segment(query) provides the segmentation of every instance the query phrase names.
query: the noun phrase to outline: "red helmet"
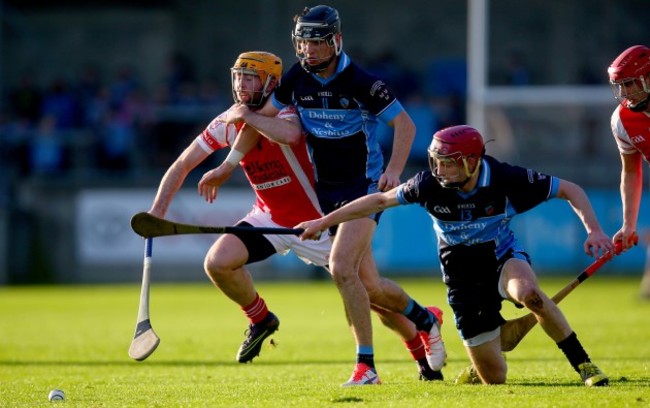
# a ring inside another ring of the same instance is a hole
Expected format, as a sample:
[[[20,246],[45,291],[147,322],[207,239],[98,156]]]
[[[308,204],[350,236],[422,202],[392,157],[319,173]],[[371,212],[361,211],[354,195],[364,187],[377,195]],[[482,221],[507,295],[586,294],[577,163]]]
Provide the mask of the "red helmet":
[[[624,106],[634,111],[642,111],[647,108],[650,94],[650,48],[642,45],[636,45],[627,49],[616,58],[608,68],[608,73],[611,86],[617,100]]]
[[[485,152],[483,137],[474,127],[464,125],[450,127],[440,130],[433,135],[433,139],[428,149],[430,167],[433,174],[441,183],[445,187],[449,187],[458,188],[462,187],[479,167],[477,164],[474,169],[470,171],[469,165],[467,159],[472,158],[479,159]],[[448,182],[438,175],[437,163],[441,161],[450,162],[463,169],[467,178],[459,183],[452,183]]]

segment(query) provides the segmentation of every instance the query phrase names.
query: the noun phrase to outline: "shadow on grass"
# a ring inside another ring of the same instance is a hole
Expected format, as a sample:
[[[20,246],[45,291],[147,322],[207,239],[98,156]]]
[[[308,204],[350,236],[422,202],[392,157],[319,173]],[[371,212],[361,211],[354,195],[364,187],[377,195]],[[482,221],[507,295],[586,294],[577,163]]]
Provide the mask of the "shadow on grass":
[[[0,366],[101,366],[127,366],[131,365],[136,366],[142,365],[163,366],[177,366],[181,367],[185,366],[189,367],[194,366],[213,366],[217,367],[230,366],[246,366],[247,364],[228,361],[203,361],[181,360],[150,361],[142,362],[128,360],[120,361],[61,361],[45,360],[41,361],[35,360],[27,361],[0,361]],[[303,365],[324,365],[353,364],[354,359],[342,360],[320,361],[300,360],[274,361],[270,362],[266,361],[257,361],[253,363],[247,363],[259,366],[279,366],[294,365],[298,364]],[[382,360],[382,363],[402,363],[407,360]]]
[[[582,388],[586,387],[582,383],[573,381],[564,383],[557,383],[553,382],[551,385],[548,381],[515,381],[506,385],[517,386],[524,386],[539,387],[552,385],[554,387],[571,387]],[[596,387],[606,389],[609,387],[615,387],[618,385],[636,387],[650,387],[650,380],[643,378],[637,378],[631,379],[624,377],[618,378],[610,378],[608,387]]]

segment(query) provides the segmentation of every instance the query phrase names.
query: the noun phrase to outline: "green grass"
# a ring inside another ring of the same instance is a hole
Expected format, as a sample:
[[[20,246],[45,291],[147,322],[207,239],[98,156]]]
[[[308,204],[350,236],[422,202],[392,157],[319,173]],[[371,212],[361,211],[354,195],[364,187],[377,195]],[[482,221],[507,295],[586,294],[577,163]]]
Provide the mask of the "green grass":
[[[557,347],[536,327],[508,357],[508,384],[500,386],[454,386],[455,376],[468,362],[445,300],[444,288],[437,277],[399,281],[420,303],[441,305],[446,315],[443,331],[449,355],[444,382],[424,383],[417,380],[416,366],[397,337],[374,320],[376,364],[384,385],[347,389],[339,386],[350,376],[356,349],[344,318],[339,294],[330,282],[260,283],[257,288],[281,319],[280,331],[273,337],[278,344],[275,348],[265,347],[253,364],[241,365],[233,360],[247,323],[238,307],[209,284],[153,284],[151,295],[152,324],[162,340],[158,349],[146,362],[133,362],[127,355],[136,320],[139,285],[0,287],[0,406],[52,406],[46,396],[53,387],[65,390],[67,399],[58,406],[101,407],[130,406],[153,407],[197,407],[220,406],[263,407],[377,406],[410,407],[484,407],[501,406],[524,407],[642,407],[650,405],[650,304],[637,300],[639,278],[609,278],[601,275],[586,282],[564,301],[561,307],[592,358],[611,378],[610,388],[585,388]],[[551,295],[569,281],[570,277],[540,280],[543,288]],[[504,316],[511,318],[524,313],[504,303]]]

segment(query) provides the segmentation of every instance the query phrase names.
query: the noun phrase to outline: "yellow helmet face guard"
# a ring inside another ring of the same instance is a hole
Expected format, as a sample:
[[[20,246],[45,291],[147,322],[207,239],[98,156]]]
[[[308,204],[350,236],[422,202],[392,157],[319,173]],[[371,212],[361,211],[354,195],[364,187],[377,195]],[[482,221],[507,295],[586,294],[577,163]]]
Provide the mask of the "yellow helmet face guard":
[[[432,173],[444,188],[460,188],[465,185],[470,178],[477,172],[479,167],[478,162],[473,171],[470,170],[470,166],[468,162],[467,157],[458,152],[448,155],[440,155],[433,151],[429,150],[429,162]]]

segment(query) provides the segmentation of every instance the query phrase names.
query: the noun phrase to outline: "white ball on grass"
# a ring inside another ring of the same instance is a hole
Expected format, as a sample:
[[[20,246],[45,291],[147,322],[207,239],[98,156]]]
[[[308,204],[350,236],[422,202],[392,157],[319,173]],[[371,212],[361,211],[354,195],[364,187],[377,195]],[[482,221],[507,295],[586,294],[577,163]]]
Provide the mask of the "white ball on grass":
[[[48,395],[48,399],[51,401],[61,401],[65,400],[65,395],[63,391],[59,389],[54,389],[50,391]]]

